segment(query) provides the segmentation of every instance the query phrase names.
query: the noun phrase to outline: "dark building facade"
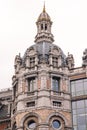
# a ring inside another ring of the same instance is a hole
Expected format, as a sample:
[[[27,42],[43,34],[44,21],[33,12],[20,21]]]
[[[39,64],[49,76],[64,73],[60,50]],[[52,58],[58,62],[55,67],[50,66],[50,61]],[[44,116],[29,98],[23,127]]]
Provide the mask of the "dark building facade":
[[[54,37],[51,31],[52,22],[50,17],[46,11],[45,6],[44,7],[42,12],[39,16],[36,23],[37,29],[37,34],[35,37],[35,43],[27,49],[23,57],[19,56],[21,55],[16,55],[14,64],[15,72],[15,73],[12,78],[12,90],[9,89],[4,91],[0,92],[0,130],[87,130],[87,77],[87,50],[84,51],[82,61],[83,59],[83,63],[81,67],[75,68],[74,65],[74,59],[72,54],[68,54],[68,56],[65,55],[60,47],[55,44],[53,44],[54,40]]]

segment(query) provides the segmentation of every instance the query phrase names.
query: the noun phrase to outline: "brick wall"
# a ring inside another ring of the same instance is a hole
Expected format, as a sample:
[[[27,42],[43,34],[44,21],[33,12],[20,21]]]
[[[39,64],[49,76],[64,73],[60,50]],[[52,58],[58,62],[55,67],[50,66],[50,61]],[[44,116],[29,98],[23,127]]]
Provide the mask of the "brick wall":
[[[8,123],[9,122],[2,122],[4,123],[0,123],[0,130],[4,130],[6,127],[7,129]]]

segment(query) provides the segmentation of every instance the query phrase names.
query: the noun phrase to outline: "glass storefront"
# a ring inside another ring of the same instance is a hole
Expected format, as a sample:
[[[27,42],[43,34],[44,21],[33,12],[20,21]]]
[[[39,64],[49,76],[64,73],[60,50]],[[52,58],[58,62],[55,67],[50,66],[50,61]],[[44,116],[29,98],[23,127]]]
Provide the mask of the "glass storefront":
[[[73,126],[74,130],[87,130],[87,100],[80,100],[78,101],[73,101],[72,103],[72,107],[73,121]]]
[[[87,130],[87,99],[80,98],[83,97],[81,96],[87,95],[87,79],[83,79],[79,80],[71,81],[71,89],[72,99],[74,96],[74,98],[78,96],[79,96],[81,97],[77,99],[79,100],[74,101],[76,100],[72,101],[72,108],[73,122],[73,130]]]
[[[87,79],[83,79],[79,80],[76,80],[71,82],[71,91],[72,97],[83,95],[87,95]]]

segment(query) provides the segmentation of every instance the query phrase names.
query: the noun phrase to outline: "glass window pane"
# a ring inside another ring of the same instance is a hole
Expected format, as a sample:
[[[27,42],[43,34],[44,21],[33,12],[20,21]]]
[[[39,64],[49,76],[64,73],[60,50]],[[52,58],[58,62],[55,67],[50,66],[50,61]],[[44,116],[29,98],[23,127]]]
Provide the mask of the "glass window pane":
[[[28,90],[31,91],[29,92],[34,91],[35,85],[35,78],[32,78],[28,79]]]
[[[84,94],[83,89],[82,91],[78,91],[76,92],[76,96],[83,95]]]
[[[72,130],[77,130],[77,126],[72,127],[75,128]]]
[[[76,114],[76,109],[73,109],[73,114]]]
[[[83,82],[87,82],[87,78],[83,80],[85,81]]]
[[[55,119],[52,123],[52,124],[55,129],[58,129],[59,128],[61,124],[60,121],[56,120]]]
[[[52,83],[53,81],[52,86],[53,90],[58,92],[59,90],[59,79],[55,77],[55,78],[52,79]]]
[[[74,81],[77,83],[75,84],[81,84],[83,81],[83,79],[79,80]]]
[[[32,129],[36,127],[36,125],[35,121],[31,120],[28,124],[28,126],[31,130]]]
[[[72,97],[76,96],[76,93],[73,92],[72,95]]]
[[[77,109],[77,114],[85,114],[85,109],[84,108],[82,109]]]
[[[73,83],[71,86],[71,91],[74,92],[75,92],[75,85]]]
[[[76,109],[76,102],[72,102],[72,108],[75,109]]]
[[[84,100],[80,100],[82,101],[77,101],[77,108],[84,108]]]
[[[75,82],[76,81],[71,81],[71,87]]]
[[[86,126],[87,124],[87,114],[85,115],[86,121]]]
[[[79,125],[78,128],[78,130],[86,130],[86,125]]]
[[[85,105],[87,108],[87,100],[85,100]]]
[[[87,82],[84,82],[84,90],[87,90]]]
[[[76,83],[76,91],[84,90],[83,89],[83,82],[80,82]]]
[[[73,125],[77,125],[77,116],[75,115],[73,115]]]
[[[85,111],[87,115],[87,108],[85,108]]]
[[[84,90],[84,95],[87,95],[87,90]]]
[[[87,124],[86,123],[85,121],[86,121],[85,119],[85,115],[82,115],[77,117],[78,121],[77,119],[78,123],[78,124],[83,125]]]

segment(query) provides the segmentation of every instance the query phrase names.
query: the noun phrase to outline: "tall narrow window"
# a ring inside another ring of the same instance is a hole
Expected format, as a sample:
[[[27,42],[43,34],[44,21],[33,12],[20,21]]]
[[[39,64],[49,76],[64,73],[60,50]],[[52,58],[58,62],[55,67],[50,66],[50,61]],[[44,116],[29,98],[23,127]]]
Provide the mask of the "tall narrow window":
[[[30,60],[30,68],[34,68],[35,64],[35,57],[31,57]]]
[[[52,60],[53,67],[58,67],[58,58],[57,57],[53,57]]]
[[[52,80],[52,90],[58,92],[60,89],[60,78],[56,77],[53,77]]]
[[[47,24],[45,24],[45,30],[47,30]]]
[[[32,92],[33,90],[34,92],[35,86],[35,77],[31,78],[29,78],[28,81],[28,91]]]
[[[43,24],[41,24],[41,30],[43,30]]]

